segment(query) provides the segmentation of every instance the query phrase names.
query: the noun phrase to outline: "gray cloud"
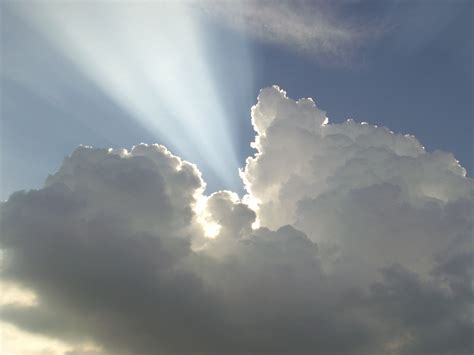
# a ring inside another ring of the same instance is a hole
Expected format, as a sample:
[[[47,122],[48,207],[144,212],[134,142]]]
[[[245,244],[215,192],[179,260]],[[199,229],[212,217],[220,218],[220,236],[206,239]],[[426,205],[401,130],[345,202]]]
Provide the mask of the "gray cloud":
[[[243,199],[226,190],[206,196],[198,168],[173,155],[162,146],[139,145],[128,151],[79,147],[46,182],[42,189],[16,192],[1,207],[2,278],[34,292],[35,304],[4,304],[0,318],[27,331],[62,340],[78,349],[91,342],[100,350],[69,350],[71,354],[93,353],[116,354],[219,354],[223,353],[282,354],[472,354],[472,235],[473,183],[452,155],[440,152],[427,153],[414,137],[395,134],[384,128],[352,122],[332,125],[311,99],[292,101],[277,86],[263,90],[251,112],[256,133],[257,156],[249,158],[242,174],[248,193]],[[209,228],[213,230],[214,239],[206,237]]]
[[[384,283],[375,283],[372,287],[372,295],[370,301],[382,319],[390,319],[390,331],[394,334],[399,334],[399,342],[393,342],[392,348],[395,353],[406,354],[470,354],[473,346],[472,335],[474,328],[472,321],[472,314],[468,310],[472,304],[473,296],[472,289],[468,292],[460,292],[451,286],[444,288],[432,282],[422,281],[419,276],[406,270],[399,265],[386,268],[382,271],[384,278]],[[472,264],[469,271],[472,272]],[[470,257],[472,262],[472,253]]]

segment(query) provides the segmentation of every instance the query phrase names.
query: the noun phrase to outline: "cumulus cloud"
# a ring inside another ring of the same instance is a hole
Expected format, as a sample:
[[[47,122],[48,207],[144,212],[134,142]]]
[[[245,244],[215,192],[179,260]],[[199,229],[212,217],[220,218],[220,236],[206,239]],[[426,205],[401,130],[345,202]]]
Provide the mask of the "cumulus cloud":
[[[472,231],[471,218],[473,199],[472,181],[452,154],[436,151],[429,154],[413,136],[396,134],[385,128],[349,120],[341,124],[327,124],[325,112],[315,107],[315,103],[308,98],[294,102],[278,87],[262,90],[257,104],[252,109],[252,122],[258,134],[253,144],[257,151],[256,157],[248,158],[243,176],[250,196],[258,202],[258,214],[261,224],[275,229],[284,224],[295,225],[329,254],[334,257],[335,267],[351,259],[363,266],[364,275],[370,269],[376,270],[388,263],[400,263],[418,271],[428,272],[433,265],[434,256],[445,251],[464,250],[469,246]]]
[[[234,192],[222,191],[205,196],[202,177],[197,167],[173,155],[163,146],[141,144],[128,150],[108,150],[79,147],[46,182],[42,189],[16,192],[1,207],[2,280],[28,291],[27,302],[4,302],[0,319],[26,332],[54,338],[70,345],[65,354],[220,354],[224,353],[347,354],[472,354],[472,241],[473,183],[451,153],[427,152],[414,137],[395,134],[387,129],[352,121],[333,125],[311,99],[291,100],[278,86],[262,90],[252,110],[256,155],[249,158],[241,174],[248,194],[241,199]]]

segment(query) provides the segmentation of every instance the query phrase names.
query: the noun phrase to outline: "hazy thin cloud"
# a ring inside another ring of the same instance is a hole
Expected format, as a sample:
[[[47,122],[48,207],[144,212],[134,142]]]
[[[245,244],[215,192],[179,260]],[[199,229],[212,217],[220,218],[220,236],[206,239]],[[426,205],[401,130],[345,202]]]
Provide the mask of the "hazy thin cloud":
[[[347,16],[336,18],[340,12],[339,6],[320,1],[294,1],[290,2],[280,1],[205,1],[196,3],[208,15],[228,27],[265,42],[286,46],[290,49],[301,51],[311,57],[328,62],[329,60],[343,62],[353,55],[355,50],[364,45],[364,41],[372,41],[386,31],[382,23],[372,22],[359,23]]]

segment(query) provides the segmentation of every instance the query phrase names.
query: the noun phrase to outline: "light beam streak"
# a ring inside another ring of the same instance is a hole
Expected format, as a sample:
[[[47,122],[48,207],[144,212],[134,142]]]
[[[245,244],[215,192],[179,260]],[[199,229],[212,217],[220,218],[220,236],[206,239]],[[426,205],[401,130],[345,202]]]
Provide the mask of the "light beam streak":
[[[179,2],[103,2],[19,2],[13,5],[15,11],[24,17],[83,72],[88,78],[96,83],[114,102],[125,110],[159,139],[165,139],[177,149],[179,154],[195,163],[204,164],[229,188],[237,189],[239,161],[232,140],[231,126],[228,121],[231,117],[222,105],[211,71],[207,64],[207,54],[204,48],[204,31],[191,7]]]

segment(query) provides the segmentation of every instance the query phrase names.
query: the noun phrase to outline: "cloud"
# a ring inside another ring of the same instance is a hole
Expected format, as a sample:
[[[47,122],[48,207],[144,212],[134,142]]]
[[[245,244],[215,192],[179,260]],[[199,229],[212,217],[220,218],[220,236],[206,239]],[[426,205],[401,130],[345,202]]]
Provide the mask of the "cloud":
[[[326,1],[307,1],[303,0],[293,1],[245,1],[241,2],[227,1],[211,1],[197,2],[197,6],[213,19],[225,26],[244,33],[261,41],[285,46],[291,49],[315,56],[319,59],[329,59],[333,61],[344,61],[353,54],[354,50],[362,46],[364,42],[376,38],[384,32],[382,25],[366,18],[360,19],[347,15],[352,11],[353,4],[349,3],[341,4],[331,4]]]
[[[349,120],[340,124],[328,124],[325,113],[317,108],[311,99],[303,99],[295,102],[287,97],[285,92],[276,87],[262,90],[257,104],[252,109],[252,122],[258,134],[253,144],[257,151],[256,157],[248,158],[243,176],[250,196],[258,201],[258,216],[263,226],[274,228],[290,223],[304,232],[326,252],[332,251],[337,264],[350,257],[363,266],[362,275],[390,263],[400,263],[426,273],[432,266],[434,256],[446,250],[462,249],[469,246],[472,227],[470,220],[473,206],[472,181],[452,154],[437,151],[428,153],[413,136],[396,134],[385,128]],[[371,257],[365,260],[368,253]]]
[[[281,0],[277,1],[265,0],[244,0],[240,1],[222,0],[183,0],[184,3],[191,4],[198,8],[211,19],[223,26],[265,43],[276,45],[304,55],[325,65],[349,65],[353,67],[365,67],[373,58],[373,53],[388,52],[387,56],[410,56],[435,41],[440,41],[441,33],[450,27],[461,13],[472,11],[469,1],[457,1],[453,3],[439,2],[434,5],[424,0],[405,1],[393,0],[377,1],[365,0],[328,1],[324,0]]]
[[[223,353],[346,354],[472,354],[472,235],[473,183],[451,153],[427,152],[414,137],[395,134],[384,128],[351,121],[333,125],[311,99],[291,100],[278,86],[262,90],[252,111],[252,122],[257,133],[254,145],[257,151],[241,173],[248,195],[241,199],[230,190],[204,195],[205,184],[197,167],[173,155],[164,146],[140,144],[129,151],[79,147],[39,190],[15,192],[1,207],[2,279],[27,291],[32,302],[8,302],[2,306],[1,319],[27,332],[57,339],[69,345],[68,353],[137,354],[219,354]]]

